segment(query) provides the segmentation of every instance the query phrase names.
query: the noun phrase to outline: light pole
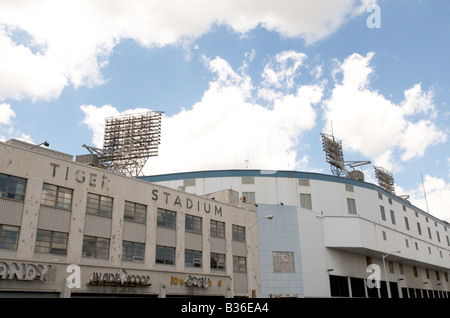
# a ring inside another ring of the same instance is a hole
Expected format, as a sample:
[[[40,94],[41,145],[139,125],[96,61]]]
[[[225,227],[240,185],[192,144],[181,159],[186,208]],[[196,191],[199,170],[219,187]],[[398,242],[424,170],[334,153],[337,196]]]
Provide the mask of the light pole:
[[[384,271],[386,279],[386,283],[387,287],[388,298],[391,298],[391,294],[390,290],[389,281],[387,274],[385,262],[385,258],[393,253],[401,253],[401,251],[397,250],[398,251],[393,251],[387,254],[383,255],[382,254],[382,259],[383,263]]]
[[[247,249],[247,259],[248,273],[249,291],[249,295],[250,299],[253,295],[252,286],[252,282],[251,263],[251,258],[250,245],[251,247],[250,240],[250,229],[260,221],[264,219],[268,219],[269,220],[273,219],[273,215],[267,215],[259,219],[250,225],[246,227],[246,236],[248,248]]]

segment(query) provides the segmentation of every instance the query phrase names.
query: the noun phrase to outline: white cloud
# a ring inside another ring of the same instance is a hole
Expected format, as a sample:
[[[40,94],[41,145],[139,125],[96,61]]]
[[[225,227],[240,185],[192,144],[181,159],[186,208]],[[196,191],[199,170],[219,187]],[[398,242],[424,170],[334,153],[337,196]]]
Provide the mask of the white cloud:
[[[11,123],[11,119],[16,116],[15,115],[14,111],[11,108],[10,104],[5,103],[1,103],[3,104],[0,104],[0,124],[6,125],[10,125]]]
[[[216,79],[210,83],[201,100],[193,105],[191,109],[182,111],[175,115],[162,117],[162,138],[158,157],[150,158],[144,172],[148,174],[210,169],[245,168],[247,159],[249,168],[256,167],[262,169],[292,169],[307,164],[308,157],[297,158],[296,148],[303,133],[315,126],[316,113],[313,106],[322,99],[322,88],[315,85],[297,87],[294,93],[286,93],[275,99],[269,108],[257,104],[252,96],[257,94],[259,86],[254,87],[249,76],[241,69],[241,73],[235,72],[226,61],[218,57],[212,60],[206,59],[211,72],[216,73]],[[102,123],[107,115],[119,114],[114,107],[107,105],[102,107],[88,106],[80,107],[86,116],[84,123],[93,130],[95,145],[101,146],[100,136],[104,133]]]
[[[401,106],[404,111],[406,115],[411,115],[416,114],[421,112],[425,114],[435,109],[433,102],[433,92],[424,92],[421,87],[421,84],[415,84],[412,88],[405,91],[404,94],[405,98],[401,105]],[[432,114],[435,116],[435,113]]]
[[[173,0],[169,1],[155,0],[65,1],[37,1],[16,0],[0,2],[0,54],[2,58],[0,69],[0,100],[8,98],[19,99],[23,98],[48,99],[57,98],[66,85],[77,87],[84,85],[91,86],[100,85],[105,82],[101,72],[116,44],[128,37],[147,47],[183,43],[207,33],[215,25],[224,25],[239,33],[244,34],[259,26],[278,32],[283,36],[304,38],[307,44],[319,40],[334,32],[350,18],[362,13],[372,0],[323,0],[319,1],[299,0],[285,0],[280,3],[269,0],[242,1],[238,0],[215,1],[209,0]],[[17,31],[29,36],[29,41],[21,41],[17,36]]]
[[[11,138],[15,138],[21,140],[32,143],[32,139],[31,136],[24,133],[15,129],[13,123],[12,119],[16,117],[15,113],[12,109],[10,104],[6,103],[0,103],[0,133],[7,135],[0,135],[0,141],[5,141]]]
[[[291,50],[289,51],[284,51],[276,55],[274,59],[275,63],[269,62],[265,67],[262,76],[264,80],[262,84],[273,86],[277,88],[282,87],[292,88],[294,85],[294,80],[296,76],[300,76],[300,72],[298,72],[299,67],[302,65],[307,56],[303,53]]]
[[[374,53],[368,53],[365,57],[355,53],[346,58],[342,64],[339,62],[335,74],[342,74],[342,80],[335,85],[328,100],[324,104],[325,108],[324,117],[327,121],[326,128],[330,127],[332,123],[336,136],[343,141],[344,148],[358,152],[374,161],[375,165],[382,166],[388,170],[399,169],[401,162],[423,156],[429,146],[445,142],[447,137],[445,133],[438,128],[431,119],[435,116],[432,92],[424,92],[419,84],[405,91],[405,98],[401,103],[396,104],[386,98],[377,91],[370,89],[370,78],[373,74],[373,68],[370,63]],[[416,122],[412,121],[412,116],[422,112],[429,117]],[[396,159],[395,151],[401,151],[400,160]]]
[[[434,177],[429,175],[424,175],[424,182],[417,185],[416,188],[410,189],[404,189],[397,186],[396,192],[400,194],[409,194],[410,196],[409,200],[412,204],[438,218],[445,221],[450,222],[450,184],[445,182],[443,178]]]

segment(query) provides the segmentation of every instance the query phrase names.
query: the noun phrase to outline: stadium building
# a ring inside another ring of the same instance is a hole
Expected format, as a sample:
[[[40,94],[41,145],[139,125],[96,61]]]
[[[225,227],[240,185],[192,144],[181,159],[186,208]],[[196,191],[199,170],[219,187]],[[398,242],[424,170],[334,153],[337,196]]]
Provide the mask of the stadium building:
[[[450,224],[423,211],[406,200],[395,195],[381,187],[361,180],[333,175],[292,171],[247,170],[224,170],[178,173],[142,177],[143,180],[199,195],[226,189],[237,191],[244,201],[257,204],[259,218],[273,214],[273,220],[260,222],[258,227],[260,261],[261,297],[359,297],[450,298],[449,272],[450,268]]]
[[[210,296],[219,297],[260,296],[259,256],[257,240],[258,220],[255,204],[240,202],[237,191],[220,190],[205,197],[155,184],[74,161],[71,155],[12,139],[7,142],[0,142],[0,297],[106,297],[110,296],[133,297]]]

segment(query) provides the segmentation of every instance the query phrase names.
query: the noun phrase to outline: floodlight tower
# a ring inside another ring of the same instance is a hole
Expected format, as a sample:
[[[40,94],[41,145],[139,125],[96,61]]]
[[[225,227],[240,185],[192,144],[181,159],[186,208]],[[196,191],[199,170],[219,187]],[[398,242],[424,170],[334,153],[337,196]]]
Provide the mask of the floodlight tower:
[[[333,175],[341,176],[345,170],[344,163],[343,153],[342,146],[342,141],[335,139],[334,135],[325,134],[321,134],[322,138],[322,143],[323,147],[326,157],[326,162],[330,164],[330,167]]]
[[[375,166],[374,167],[375,173],[375,177],[377,178],[379,186],[388,192],[394,195],[395,195],[394,179],[392,173],[381,167]]]
[[[340,176],[345,176],[349,178],[364,181],[364,177],[362,172],[354,169],[357,167],[368,164],[370,164],[370,161],[344,161],[342,142],[334,137],[334,135],[332,135],[321,133],[322,139],[323,149],[325,153],[326,157],[326,162],[330,164],[331,170],[333,175]],[[347,170],[346,166],[350,166],[353,170],[349,171]]]
[[[162,112],[149,111],[149,112],[111,117],[105,119],[105,127],[103,149],[82,145],[96,157],[91,164],[105,169],[111,171],[129,176],[137,176],[141,173],[143,168],[149,157],[158,156],[158,148],[161,138],[161,122]]]

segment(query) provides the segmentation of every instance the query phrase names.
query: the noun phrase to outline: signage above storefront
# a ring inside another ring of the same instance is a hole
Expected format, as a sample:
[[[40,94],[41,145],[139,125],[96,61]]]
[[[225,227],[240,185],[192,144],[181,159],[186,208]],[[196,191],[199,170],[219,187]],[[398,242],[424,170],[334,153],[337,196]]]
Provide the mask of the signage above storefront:
[[[17,280],[22,280],[29,281],[33,280],[46,281],[46,275],[51,267],[51,265],[17,263],[14,262],[9,264],[5,262],[0,262],[0,279]]]
[[[190,287],[194,287],[207,288],[212,286],[212,282],[209,278],[205,277],[198,277],[193,275],[189,275],[184,278],[186,279],[176,277],[174,276],[171,277],[171,285],[184,285]],[[217,283],[217,287],[221,287],[222,283],[220,279]]]
[[[116,274],[110,273],[104,273],[104,274],[96,272],[92,273],[88,285],[112,286],[128,286],[132,287],[149,286],[151,285],[150,280],[150,276],[142,275],[128,275],[125,269],[120,269]]]

